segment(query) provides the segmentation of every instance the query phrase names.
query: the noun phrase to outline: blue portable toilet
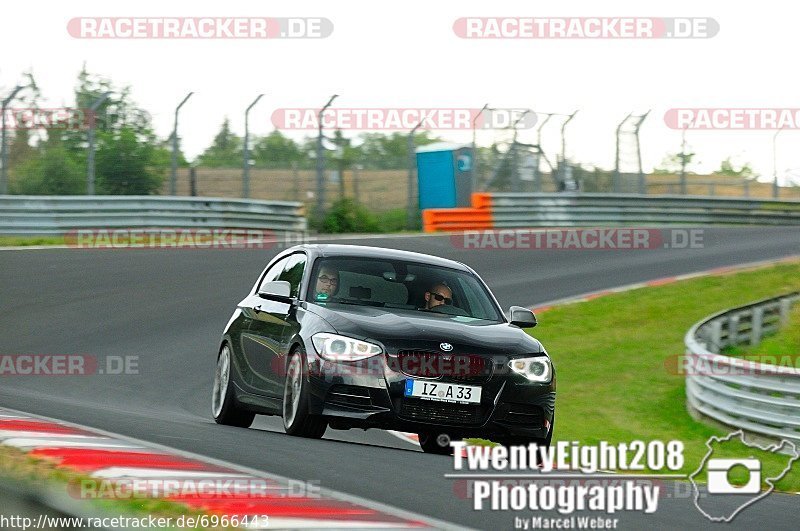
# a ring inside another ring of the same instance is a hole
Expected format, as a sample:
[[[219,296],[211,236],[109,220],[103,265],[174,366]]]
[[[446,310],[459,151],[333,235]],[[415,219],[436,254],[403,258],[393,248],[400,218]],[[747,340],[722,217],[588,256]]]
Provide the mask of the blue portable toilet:
[[[417,148],[416,153],[419,206],[420,210],[431,208],[442,208],[465,207],[471,206],[471,196],[473,189],[473,177],[474,153],[471,144],[460,144],[445,142],[437,142]]]

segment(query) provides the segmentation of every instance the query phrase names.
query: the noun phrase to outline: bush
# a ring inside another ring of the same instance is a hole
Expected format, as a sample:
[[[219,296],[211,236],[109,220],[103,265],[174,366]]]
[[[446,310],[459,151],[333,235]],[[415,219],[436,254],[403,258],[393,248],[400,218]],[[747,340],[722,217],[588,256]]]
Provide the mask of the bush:
[[[26,195],[77,195],[86,193],[86,175],[80,165],[73,160],[65,149],[59,145],[47,146],[33,157],[20,164],[14,172],[17,178],[12,191],[13,193]]]
[[[363,206],[349,198],[345,198],[335,202],[324,218],[319,228],[320,232],[329,233],[364,233],[379,232],[379,226],[375,215]]]

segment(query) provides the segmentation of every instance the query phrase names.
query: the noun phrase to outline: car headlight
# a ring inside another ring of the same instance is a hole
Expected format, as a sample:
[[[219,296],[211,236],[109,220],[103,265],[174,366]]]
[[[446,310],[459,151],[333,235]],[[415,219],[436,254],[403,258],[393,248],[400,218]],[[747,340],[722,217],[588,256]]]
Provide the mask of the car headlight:
[[[552,375],[552,365],[550,359],[546,356],[537,356],[535,357],[530,357],[513,359],[508,363],[508,367],[513,371],[525,377],[530,381],[534,382],[547,383],[551,381]]]
[[[312,342],[318,354],[325,359],[333,361],[357,361],[383,353],[381,347],[375,344],[339,335],[328,333],[318,333],[312,336]]]

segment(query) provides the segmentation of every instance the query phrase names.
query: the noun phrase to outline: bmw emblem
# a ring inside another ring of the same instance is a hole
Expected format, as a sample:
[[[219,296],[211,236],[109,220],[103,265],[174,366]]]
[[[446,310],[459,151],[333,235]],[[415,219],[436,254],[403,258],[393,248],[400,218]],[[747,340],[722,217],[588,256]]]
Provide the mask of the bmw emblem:
[[[453,345],[445,342],[446,343],[440,343],[440,349],[445,352],[448,352],[453,350]]]

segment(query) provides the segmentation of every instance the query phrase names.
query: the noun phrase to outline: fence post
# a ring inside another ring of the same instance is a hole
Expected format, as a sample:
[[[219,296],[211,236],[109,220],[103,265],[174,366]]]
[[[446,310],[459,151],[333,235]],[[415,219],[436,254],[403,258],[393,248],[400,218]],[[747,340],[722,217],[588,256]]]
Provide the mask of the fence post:
[[[196,175],[196,168],[192,165],[189,170],[190,188],[190,196],[197,196]]]
[[[792,301],[788,298],[784,298],[780,300],[780,326],[785,326],[788,324]]]
[[[739,344],[739,331],[738,331],[740,319],[739,313],[729,316],[728,325],[728,344],[732,346]]]
[[[709,350],[716,353],[719,353],[723,347],[721,343],[721,337],[722,323],[720,320],[716,320],[710,323],[710,334],[709,339],[711,343]]]
[[[761,340],[762,335],[763,311],[763,307],[757,307],[752,310],[751,326],[751,330],[750,345],[753,346],[758,344]]]

